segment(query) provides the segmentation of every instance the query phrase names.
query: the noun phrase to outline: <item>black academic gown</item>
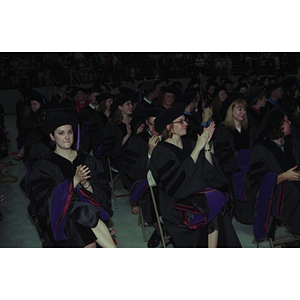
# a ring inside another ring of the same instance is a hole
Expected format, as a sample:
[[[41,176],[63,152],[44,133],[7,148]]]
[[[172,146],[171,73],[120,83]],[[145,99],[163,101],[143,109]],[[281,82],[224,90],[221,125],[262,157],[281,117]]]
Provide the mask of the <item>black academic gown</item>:
[[[247,206],[251,204],[250,199],[246,206],[242,203],[236,199],[233,186],[233,173],[238,173],[242,172],[238,165],[237,160],[237,156],[240,150],[245,149],[253,149],[253,148],[257,141],[257,130],[254,126],[250,126],[245,130],[239,131],[235,129],[231,131],[227,129],[222,125],[215,129],[213,140],[214,146],[214,153],[218,160],[221,168],[223,171],[228,181],[228,191],[230,196],[230,200],[227,204],[230,214],[231,218],[234,214],[237,220],[244,223],[249,223],[249,219],[251,219],[253,214],[253,209]],[[247,196],[251,199],[251,194]],[[245,215],[247,215],[247,220],[245,220]],[[251,209],[251,212],[244,210],[248,210]]]
[[[95,241],[97,239],[91,229],[97,225],[99,218],[106,222],[112,214],[110,195],[110,190],[107,179],[105,179],[102,165],[93,157],[83,152],[77,152],[77,156],[73,163],[53,152],[51,152],[46,158],[38,161],[34,164],[31,176],[31,184],[35,207],[39,222],[38,226],[41,230],[40,234],[44,241],[44,247],[82,247]],[[72,180],[75,174],[76,168],[80,164],[89,166],[91,173],[91,177],[89,180],[93,189],[93,194],[83,188],[80,184],[74,189]]]
[[[129,139],[126,151],[125,162],[125,167],[126,173],[131,180],[136,183],[140,183],[147,177],[147,173],[149,169],[148,143],[151,136],[147,129],[138,134],[133,136]],[[139,199],[138,202],[142,209],[143,215],[146,222],[151,223],[156,222],[155,217],[154,210],[149,189],[147,188],[143,194]],[[154,191],[156,194],[155,198],[158,205],[158,195],[157,190],[154,186]]]
[[[142,101],[136,105],[135,109],[134,109],[132,117],[134,118],[141,119],[145,118],[145,114],[146,114],[148,110],[154,107],[154,102],[150,103],[146,102],[143,98]]]
[[[247,107],[247,112],[248,122],[250,125],[255,127],[258,128],[261,122],[265,116],[266,110],[266,108],[261,106],[260,111],[258,114],[253,108],[249,107]]]
[[[98,111],[96,111],[90,116],[90,120],[89,122],[87,131],[83,134],[80,145],[80,149],[88,153],[90,153],[91,150],[95,151],[98,149],[93,149],[93,142],[95,138],[97,140],[101,139],[102,132],[108,121],[108,120],[107,116],[103,113]]]
[[[118,170],[122,181],[126,188],[130,189],[133,183],[127,176],[125,170],[125,157],[128,139],[124,145],[122,145],[123,138],[126,136],[127,132],[126,124],[122,122],[118,124],[107,123],[100,138],[99,145],[102,145],[102,153],[100,159],[105,165],[106,161],[106,158],[110,158],[112,167]]]
[[[173,209],[173,206],[178,200],[183,199],[195,193],[203,191],[206,187],[219,188],[226,182],[226,180],[214,156],[212,154],[213,166],[209,163],[201,151],[196,165],[190,155],[195,145],[193,141],[182,139],[183,149],[177,147],[164,141],[158,143],[154,150],[151,158],[149,167],[159,189],[159,193],[161,213],[166,228],[172,237],[177,247],[207,247],[208,239],[208,224],[199,229],[191,229],[183,223],[179,211]],[[219,212],[218,216],[219,234],[218,247],[239,247],[240,243],[226,213],[223,217]],[[229,243],[228,237],[232,238]]]
[[[38,124],[36,116],[37,115],[32,112],[27,116],[23,116],[21,120],[21,125],[20,129],[19,134],[16,139],[17,141],[23,145],[24,145],[28,136],[31,132],[39,130],[38,129]]]
[[[262,185],[263,180],[267,174],[274,173],[278,175],[295,166],[300,164],[300,145],[299,141],[285,139],[284,152],[272,141],[266,138],[262,143],[256,146],[251,153],[250,162],[250,175],[249,179],[251,184],[251,188],[256,196]],[[284,194],[284,200],[282,212],[282,219],[293,232],[299,235],[300,233],[300,182],[295,181],[291,182],[287,181],[285,185]],[[273,186],[272,189],[276,187],[276,181]]]
[[[195,141],[197,140],[197,134],[201,135],[204,127],[201,124],[201,119],[199,119],[199,116],[197,112],[193,112],[190,114],[185,112],[184,114],[187,120],[188,120],[187,135],[188,138]]]
[[[239,132],[235,129],[236,130],[228,130],[222,125],[216,129],[213,137],[214,149],[215,156],[218,158],[220,165],[225,174],[231,174],[240,170],[237,165],[236,158],[237,153],[242,149],[252,149],[256,142],[257,135],[257,131],[255,127],[249,126],[248,129]]]
[[[78,120],[79,124],[82,124],[84,122],[90,122],[91,116],[97,111],[94,109],[89,105],[87,105],[78,112]]]

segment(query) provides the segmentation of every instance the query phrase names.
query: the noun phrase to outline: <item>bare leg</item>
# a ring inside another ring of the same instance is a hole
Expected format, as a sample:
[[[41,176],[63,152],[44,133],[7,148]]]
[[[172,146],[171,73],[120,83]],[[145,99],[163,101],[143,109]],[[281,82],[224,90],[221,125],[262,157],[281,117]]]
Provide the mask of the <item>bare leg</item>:
[[[106,225],[104,224],[102,220],[99,220],[97,225],[94,229],[93,227],[92,229],[97,238],[96,243],[100,245],[103,248],[117,248]]]
[[[218,230],[216,230],[214,231],[208,235],[208,248],[217,248],[218,236]]]
[[[83,248],[96,248],[96,242],[93,242],[93,243],[87,245]]]
[[[16,155],[19,157],[24,157],[25,151],[25,149],[23,145],[22,147],[18,154]]]

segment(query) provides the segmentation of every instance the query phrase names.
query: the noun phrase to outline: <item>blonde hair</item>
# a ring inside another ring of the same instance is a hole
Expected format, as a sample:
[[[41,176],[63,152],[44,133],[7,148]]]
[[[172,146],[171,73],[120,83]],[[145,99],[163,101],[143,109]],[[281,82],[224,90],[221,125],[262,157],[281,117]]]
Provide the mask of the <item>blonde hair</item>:
[[[226,116],[224,122],[222,123],[227,129],[232,130],[236,129],[232,114],[233,110],[236,106],[241,106],[245,108],[247,107],[247,103],[245,99],[240,98],[236,100],[232,102],[232,103],[227,110]],[[242,129],[244,129],[244,130],[248,128],[248,122],[247,115],[245,115],[245,117],[241,124]]]

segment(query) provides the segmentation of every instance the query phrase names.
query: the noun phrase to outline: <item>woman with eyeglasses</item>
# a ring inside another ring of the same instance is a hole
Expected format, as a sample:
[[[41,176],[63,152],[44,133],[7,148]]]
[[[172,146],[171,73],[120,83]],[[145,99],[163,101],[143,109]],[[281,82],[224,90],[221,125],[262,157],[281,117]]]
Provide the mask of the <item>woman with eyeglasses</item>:
[[[199,226],[191,227],[187,220],[193,216],[174,208],[179,204],[186,203],[191,196],[194,200],[193,194],[202,192],[207,188],[217,189],[221,187],[225,184],[226,180],[216,160],[210,150],[210,141],[215,130],[213,121],[198,137],[196,142],[183,138],[187,133],[187,129],[188,125],[184,115],[185,105],[181,103],[171,108],[167,109],[155,119],[155,123],[156,131],[162,135],[162,140],[154,149],[150,161],[149,167],[159,189],[159,196],[161,213],[166,229],[171,236],[176,247],[222,247],[227,246],[239,248],[240,244],[231,223],[226,215],[222,216],[218,213],[208,222]],[[195,196],[196,199],[202,198],[203,203],[193,203],[200,206],[206,212],[210,204],[202,196]],[[222,200],[218,199],[219,211],[223,208]],[[227,237],[228,233],[232,238],[232,243],[228,244]]]

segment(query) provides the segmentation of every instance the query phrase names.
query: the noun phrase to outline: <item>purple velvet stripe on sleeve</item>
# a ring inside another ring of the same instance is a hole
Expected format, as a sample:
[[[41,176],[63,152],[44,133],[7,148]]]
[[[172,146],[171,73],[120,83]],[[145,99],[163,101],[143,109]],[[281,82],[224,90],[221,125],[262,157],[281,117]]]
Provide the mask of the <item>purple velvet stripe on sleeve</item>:
[[[274,210],[274,215],[277,219],[281,219],[283,206],[284,200],[284,195],[285,191],[286,181],[283,181],[279,186],[276,195]]]
[[[83,136],[84,136],[87,131],[89,127],[89,123],[90,122],[86,121],[82,123],[80,134],[80,143],[82,143]]]
[[[72,197],[74,190],[73,186],[68,179],[57,187],[52,197],[51,210],[51,225],[54,237],[56,241],[65,240],[64,230],[65,222],[67,213]]]
[[[97,149],[95,154],[96,156],[100,156],[103,152],[103,145],[101,144]]]
[[[201,227],[206,225],[209,222],[219,213],[226,202],[226,200],[228,200],[221,192],[217,191],[213,191],[213,192],[206,193],[205,196],[206,196],[209,209],[209,216],[204,217],[203,214],[196,214],[194,218],[189,222],[188,227],[193,228],[197,223],[202,224],[205,219],[204,223]]]
[[[277,177],[277,173],[269,173],[264,177],[257,199],[257,211],[255,216],[253,220],[253,227],[254,235],[256,240],[261,240],[266,235],[267,227],[270,215],[270,211],[273,199],[273,190],[276,183]]]
[[[133,191],[130,196],[130,200],[133,202],[135,202],[139,200],[144,193],[149,187],[147,178],[145,178],[145,179],[141,181]]]
[[[109,216],[107,212],[103,209],[99,203],[95,201],[92,197],[88,196],[84,191],[75,189],[78,191],[80,195],[81,201],[83,202],[92,204],[98,207],[100,211],[100,216],[101,220],[109,220]]]
[[[77,145],[76,149],[78,152],[79,149],[81,137],[80,132],[80,126],[78,123],[78,125],[77,128],[78,126],[77,131]]]

